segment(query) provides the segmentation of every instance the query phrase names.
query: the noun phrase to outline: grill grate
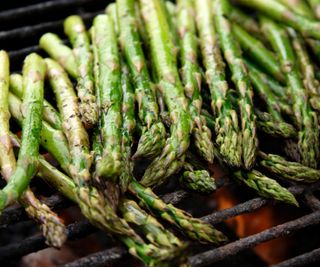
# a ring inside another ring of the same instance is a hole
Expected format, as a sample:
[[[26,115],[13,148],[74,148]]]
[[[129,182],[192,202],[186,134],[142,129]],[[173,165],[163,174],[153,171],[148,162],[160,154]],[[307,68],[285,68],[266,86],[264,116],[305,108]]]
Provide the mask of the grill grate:
[[[82,15],[88,23],[95,15],[102,12],[108,1],[100,0],[55,0],[36,3],[40,1],[29,1],[34,4],[25,7],[19,7],[19,1],[12,1],[11,6],[7,3],[4,7],[9,10],[0,11],[0,37],[1,49],[7,49],[11,59],[13,71],[20,68],[24,57],[31,52],[41,53],[37,43],[42,34],[49,31],[61,33],[63,18],[70,14],[77,13]],[[320,201],[314,194],[320,184],[318,183],[311,186],[293,185],[289,189],[294,195],[299,196],[309,213],[299,218],[273,227],[261,232],[216,248],[209,247],[207,251],[192,256],[188,259],[192,266],[207,266],[218,261],[222,261],[243,251],[269,240],[289,235],[301,229],[320,223]],[[116,244],[108,238],[111,248],[98,252],[64,265],[65,267],[104,266],[130,257],[125,248]],[[23,256],[47,248],[43,236],[37,235],[26,238],[20,242],[0,247],[0,263],[12,259],[19,259]],[[212,224],[219,224],[230,218],[241,214],[253,212],[274,201],[257,197],[227,209],[206,215],[202,219]],[[287,260],[279,264],[273,265],[273,267],[302,266],[320,261],[320,247],[301,255]],[[28,219],[23,209],[19,207],[6,209],[0,217],[0,228],[19,223]],[[68,225],[68,240],[74,240],[98,231],[85,220]],[[178,204],[186,199],[190,199],[191,194],[182,190],[166,194],[162,197],[166,203]],[[56,194],[44,200],[48,205],[56,210],[62,209],[71,205],[68,201]],[[53,19],[47,22],[48,18]],[[25,26],[27,20],[29,24]]]

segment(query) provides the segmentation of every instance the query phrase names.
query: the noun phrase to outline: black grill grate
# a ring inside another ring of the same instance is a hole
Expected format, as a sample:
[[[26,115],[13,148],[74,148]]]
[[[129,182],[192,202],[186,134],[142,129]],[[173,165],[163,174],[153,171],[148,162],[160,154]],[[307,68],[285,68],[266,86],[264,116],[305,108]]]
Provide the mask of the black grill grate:
[[[18,6],[22,3],[18,1],[1,1],[6,3],[0,3],[1,10],[0,15],[0,39],[1,49],[7,49],[10,55],[12,71],[19,69],[25,56],[31,52],[41,52],[37,44],[40,36],[44,33],[49,31],[61,33],[63,18],[71,14],[77,13],[82,15],[88,23],[98,13],[102,13],[108,1],[100,0],[72,0],[38,1],[27,1],[31,5],[24,7]],[[310,186],[295,185],[289,188],[291,192],[300,198],[308,213],[300,218],[278,225],[257,234],[246,237],[217,248],[210,248],[205,251],[190,257],[189,260],[192,266],[208,266],[214,263],[225,260],[247,249],[272,239],[289,235],[301,229],[320,223],[320,201],[315,195],[320,183]],[[114,247],[95,253],[65,265],[65,267],[102,266],[122,260],[130,257],[126,249],[116,244],[111,239],[107,241]],[[0,247],[0,262],[14,259],[16,260],[27,254],[41,250],[47,247],[42,236],[36,235],[19,242]],[[238,215],[255,211],[266,205],[274,202],[263,198],[257,197],[227,209],[207,215],[201,218],[212,224],[218,224]],[[303,266],[320,261],[320,247],[301,255],[294,257],[272,267]],[[16,207],[5,210],[0,218],[0,227],[2,228],[28,220],[22,208]],[[68,225],[68,240],[74,240],[98,231],[85,220]],[[186,199],[190,199],[191,194],[181,190],[162,196],[167,203],[177,204]],[[46,199],[47,204],[57,210],[70,206],[71,204],[60,196],[54,195]]]

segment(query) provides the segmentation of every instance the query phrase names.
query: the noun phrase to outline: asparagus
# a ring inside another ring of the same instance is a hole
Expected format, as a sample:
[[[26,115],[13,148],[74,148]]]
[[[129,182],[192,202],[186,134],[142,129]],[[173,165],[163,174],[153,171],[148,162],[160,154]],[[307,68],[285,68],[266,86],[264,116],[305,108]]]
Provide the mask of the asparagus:
[[[301,36],[294,30],[291,27],[288,31],[291,37],[292,43],[293,48],[295,52],[300,68],[302,75],[302,79],[304,87],[306,88],[310,98],[309,100],[312,108],[318,111],[320,110],[320,91],[319,87],[320,85],[319,81],[315,77],[315,71],[312,63],[310,59],[303,40]]]
[[[309,37],[317,39],[320,39],[320,23],[316,21],[302,16],[298,14],[293,12],[288,8],[276,0],[267,0],[269,1],[261,0],[237,0],[236,2],[243,5],[248,7],[253,8],[269,16],[275,20],[279,22],[283,23],[297,30],[305,37]]]
[[[259,156],[261,159],[259,163],[262,167],[272,174],[287,180],[294,181],[309,183],[314,183],[320,179],[320,171],[315,169],[310,168],[301,164],[297,162],[292,162],[288,161],[284,158],[278,155],[272,154],[266,154],[262,152],[259,152]]]
[[[71,77],[76,79],[78,76],[78,71],[77,67],[76,60],[72,51],[72,49],[65,45],[61,39],[60,40],[59,36],[53,33],[46,33],[40,38],[39,43],[40,48],[41,48],[49,54],[49,56],[56,60],[68,73]]]
[[[236,25],[241,25],[241,27],[252,34],[254,34],[254,36],[260,39],[264,37],[261,35],[261,31],[259,25],[255,20],[254,18],[253,18],[249,15],[245,13],[241,10],[233,6],[231,10],[230,11],[228,18]]]
[[[287,189],[283,187],[276,181],[264,175],[258,171],[254,170],[246,172],[240,170],[233,173],[234,177],[238,179],[244,183],[249,187],[253,189],[260,195],[267,198],[271,198],[287,203],[299,206],[298,202],[292,194]]]
[[[275,120],[273,116],[270,113],[262,112],[256,108],[255,113],[257,117],[257,125],[258,129],[267,134],[271,136],[277,137],[288,138],[296,138],[298,137],[298,133],[297,131],[292,125],[285,122],[281,120]]]
[[[250,58],[254,59],[265,71],[273,77],[282,82],[285,80],[280,67],[278,63],[274,54],[268,49],[265,46],[261,41],[256,38],[252,36],[240,26],[234,23],[232,25],[232,31],[237,40],[241,46],[241,47],[245,54],[248,54]]]
[[[43,107],[43,119],[48,123],[54,128],[61,131],[62,127],[61,119],[60,115],[56,110],[48,101],[44,100]],[[21,99],[23,98],[23,94],[22,77],[20,74],[11,74],[10,77],[10,91]]]
[[[262,18],[261,21],[263,30],[266,36],[270,41],[274,49],[279,54],[281,67],[286,76],[287,83],[291,93],[293,104],[294,116],[299,130],[298,143],[303,165],[316,168],[319,153],[318,148],[319,142],[318,137],[319,133],[317,128],[318,122],[315,113],[311,111],[308,101],[307,95],[302,82],[292,47],[289,40],[287,32],[277,24],[266,18]]]
[[[196,23],[198,31],[199,31],[200,43],[203,61],[206,71],[206,80],[210,90],[211,98],[211,106],[215,116],[215,125],[216,141],[220,153],[229,165],[239,167],[241,164],[241,156],[242,152],[241,145],[241,134],[238,123],[238,119],[236,111],[233,108],[230,100],[227,96],[227,91],[229,90],[225,75],[225,68],[218,44],[216,35],[212,20],[211,12],[212,8],[210,0],[195,0],[196,16]]]
[[[23,78],[24,96],[23,107],[25,108],[22,133],[22,142],[18,157],[17,165],[6,186],[0,192],[0,210],[3,210],[7,206],[11,204],[15,201],[20,198],[27,188],[30,181],[37,172],[41,127],[43,104],[43,100],[44,88],[43,90],[44,77],[46,69],[43,59],[35,53],[33,53],[26,57],[23,67]]]
[[[178,16],[178,29],[180,37],[180,59],[182,67],[182,79],[184,84],[185,94],[190,100],[190,111],[192,119],[195,123],[192,134],[193,134],[195,141],[195,145],[200,155],[209,162],[213,163],[213,144],[211,140],[211,130],[207,127],[205,119],[200,116],[202,102],[201,91],[201,76],[199,67],[197,61],[197,41],[195,25],[194,21],[191,19],[194,15],[193,5],[191,1],[184,0],[180,0],[177,2]]]
[[[51,165],[44,159],[40,159],[39,171],[38,175],[44,180],[55,187],[58,191],[79,205],[83,214],[91,223],[100,229],[114,235],[129,248],[129,252],[149,266],[152,266],[162,260],[169,260],[176,255],[171,255],[172,251],[165,248],[161,248],[157,247],[152,244],[146,244],[133,230],[127,223],[126,221],[118,217],[114,212],[112,208],[105,203],[95,187],[82,186],[79,191],[79,187],[67,176],[62,173]],[[79,194],[81,194],[81,198],[78,198]]]
[[[307,1],[311,7],[314,13],[316,18],[319,19],[320,17],[320,1],[318,0],[307,0]]]
[[[103,180],[115,182],[117,181],[122,170],[123,166],[121,158],[121,127],[122,123],[121,110],[121,101],[122,97],[121,86],[121,74],[119,57],[118,52],[116,36],[114,30],[114,25],[112,19],[106,15],[99,15],[94,19],[93,26],[94,38],[93,43],[97,50],[98,61],[99,63],[97,87],[99,87],[100,97],[99,95],[100,103],[99,105],[101,110],[100,132],[102,139],[103,150],[101,159],[96,162],[96,167],[95,180],[102,182]]]
[[[227,238],[219,231],[214,228],[210,225],[198,219],[194,218],[189,214],[177,208],[170,204],[165,204],[158,196],[154,194],[150,188],[147,188],[135,181],[132,181],[129,186],[129,191],[139,199],[140,199],[142,205],[146,206],[151,212],[160,216],[165,220],[174,225],[180,229],[191,238],[195,240],[199,240],[200,242],[218,244],[227,240]]]
[[[0,51],[0,129],[0,134],[1,138],[0,147],[0,164],[2,176],[8,183],[16,168],[16,161],[13,150],[9,128],[9,121],[10,117],[8,100],[9,90],[9,59],[7,53],[4,51]],[[28,216],[38,222],[48,245],[60,248],[66,239],[66,229],[59,217],[53,212],[50,209],[47,205],[43,204],[38,200],[29,187],[28,187],[25,192],[20,198],[20,202],[24,208]]]
[[[186,151],[189,145],[190,135],[192,128],[192,123],[190,115],[188,111],[188,100],[185,96],[175,61],[175,59],[171,54],[173,50],[174,46],[170,37],[167,23],[165,19],[164,11],[162,10],[159,0],[140,0],[140,5],[150,41],[151,53],[156,74],[159,81],[158,85],[163,95],[170,114],[170,118],[172,122],[170,139],[168,138],[160,156],[156,157],[147,169],[141,181],[145,186],[151,186],[163,182],[165,178],[176,172],[180,168],[181,164],[179,160]]]
[[[222,50],[224,52],[225,58],[232,72],[232,79],[238,91],[239,97],[238,104],[240,109],[241,115],[242,139],[242,158],[245,169],[251,169],[254,165],[258,143],[258,140],[256,134],[256,118],[253,111],[253,105],[252,100],[253,94],[249,77],[241,55],[241,50],[236,42],[231,30],[231,24],[227,17],[231,6],[227,0],[217,0],[215,3],[215,9],[217,13],[215,17],[215,23],[220,39]]]
[[[71,157],[71,161],[69,165],[69,172],[76,183],[80,187],[86,184],[90,181],[90,169],[92,161],[89,149],[89,140],[88,135],[81,122],[79,116],[79,112],[76,94],[75,93],[72,84],[67,75],[67,74],[59,64],[52,59],[46,58],[45,62],[47,66],[47,74],[52,88],[55,94],[58,108],[62,117],[63,129],[67,139]]]
[[[49,124],[42,120],[41,140],[40,141],[42,147],[46,150],[60,163],[60,167],[66,172],[69,173],[70,155],[69,151],[67,147],[67,141],[63,132],[59,130],[52,128]],[[23,123],[23,116],[22,112],[23,108],[21,100],[13,94],[9,92],[9,99],[8,97],[9,105],[9,110],[11,115],[17,122],[21,127]]]
[[[207,170],[193,170],[191,171],[185,171],[181,177],[180,177],[179,181],[182,186],[190,190],[203,194],[209,194],[213,193],[216,189],[216,187],[215,180],[212,178]]]
[[[88,35],[86,31],[85,26],[80,16],[73,15],[65,19],[64,24],[64,30],[70,41],[74,49],[74,54],[77,68],[79,75],[77,78],[77,86],[78,96],[80,100],[79,111],[80,109],[81,118],[86,128],[92,128],[98,120],[98,111],[96,105],[96,99],[94,93],[93,70],[92,54],[90,50],[90,43]]]
[[[130,0],[117,0],[118,19],[120,26],[120,41],[130,72],[133,77],[134,86],[136,98],[138,102],[139,113],[139,117],[143,125],[143,129],[134,158],[143,157],[153,157],[159,155],[165,143],[165,136],[166,132],[163,124],[159,119],[159,112],[154,90],[149,74],[137,26],[138,20],[135,16],[135,10],[134,1]]]
[[[123,215],[124,219],[128,222],[139,226],[145,234],[147,239],[153,244],[160,247],[165,247],[172,250],[173,254],[179,252],[177,249],[181,250],[181,248],[185,247],[183,243],[173,234],[169,231],[164,228],[155,218],[147,213],[139,207],[135,201],[127,199],[123,199],[120,206],[120,210]]]
[[[133,169],[133,163],[131,159],[131,149],[133,141],[133,133],[135,129],[136,124],[135,117],[135,112],[134,94],[133,90],[131,86],[131,81],[129,75],[129,71],[126,65],[123,62],[122,70],[121,83],[123,99],[122,104],[122,138],[121,142],[122,152],[122,158],[124,169],[120,175],[119,180],[121,191],[124,193],[127,189],[128,185],[130,182]]]
[[[119,26],[117,7],[117,4],[115,3],[110,3],[106,8],[106,14],[111,18],[112,18],[114,25],[114,30],[116,35],[118,36],[120,32],[119,29],[120,24]]]
[[[284,5],[290,9],[294,12],[302,16],[306,17],[313,18],[312,12],[308,4],[303,0],[277,0],[280,2]]]

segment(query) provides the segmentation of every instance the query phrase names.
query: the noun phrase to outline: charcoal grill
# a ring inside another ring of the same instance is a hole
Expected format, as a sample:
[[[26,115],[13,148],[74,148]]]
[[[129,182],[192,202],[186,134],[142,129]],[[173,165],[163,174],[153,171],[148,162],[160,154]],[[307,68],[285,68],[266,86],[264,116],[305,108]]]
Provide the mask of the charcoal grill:
[[[21,4],[26,5],[26,1],[10,0],[11,1],[0,1],[0,48],[9,51],[12,71],[19,69],[25,56],[31,52],[42,53],[37,44],[40,36],[44,33],[49,31],[61,34],[63,19],[68,15],[78,13],[89,23],[95,15],[102,12],[109,1],[99,0],[57,0],[53,1],[29,0],[28,5],[21,8]],[[259,233],[241,239],[237,239],[225,245],[218,247],[206,246],[196,253],[191,249],[189,259],[190,264],[195,267],[206,266],[216,263],[216,266],[229,266],[230,259],[266,241],[293,234],[297,231],[320,224],[320,201],[317,196],[320,186],[320,182],[311,186],[293,185],[288,189],[300,200],[305,212],[303,216],[265,230]],[[0,262],[1,266],[17,265],[22,256],[39,251],[47,247],[44,238],[39,235],[33,235],[20,242],[14,242],[0,247]],[[108,249],[94,253],[64,265],[66,267],[105,266],[126,259],[133,260],[125,248],[106,237],[108,245]],[[273,201],[258,197],[255,197],[232,207],[206,215],[202,219],[214,225],[222,223],[226,220],[241,214],[254,212],[269,204],[277,205]],[[317,246],[301,255],[294,256],[272,267],[315,266],[320,263],[320,241]],[[20,224],[28,219],[22,207],[10,207],[4,211],[0,218],[0,228]],[[75,240],[90,235],[98,230],[84,220],[70,224],[68,228],[68,240]],[[164,202],[176,204],[191,198],[192,194],[182,190],[178,190],[163,195]],[[57,211],[72,205],[67,200],[57,195],[51,195],[44,200],[47,204]],[[219,185],[232,184],[232,181],[226,180]],[[308,242],[307,235],[304,242]]]

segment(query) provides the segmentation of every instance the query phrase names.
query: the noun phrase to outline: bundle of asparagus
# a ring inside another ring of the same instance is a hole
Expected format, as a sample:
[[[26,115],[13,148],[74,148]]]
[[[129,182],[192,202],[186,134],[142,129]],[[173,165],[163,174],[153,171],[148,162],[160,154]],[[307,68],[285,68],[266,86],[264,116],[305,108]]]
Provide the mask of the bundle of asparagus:
[[[216,159],[229,175],[262,196],[298,206],[298,201],[280,181],[312,183],[319,180],[320,173],[318,169],[319,147],[318,117],[320,110],[320,95],[317,66],[309,52],[320,55],[320,29],[318,1],[297,1],[294,6],[285,0],[236,0],[179,0],[175,3],[159,0],[118,0],[106,7],[106,14],[96,15],[88,32],[81,16],[70,16],[65,20],[64,29],[72,47],[66,44],[55,33],[46,33],[40,38],[39,45],[51,57],[43,59],[35,53],[26,57],[21,74],[9,72],[9,59],[5,51],[0,51],[0,161],[1,173],[7,184],[0,192],[0,211],[18,200],[25,208],[28,215],[39,223],[49,245],[60,247],[66,238],[64,225],[56,214],[38,200],[29,186],[32,177],[37,176],[51,184],[59,192],[78,204],[82,212],[92,224],[112,235],[128,247],[130,253],[150,266],[186,265],[185,250],[187,243],[161,224],[163,219],[191,239],[204,243],[220,244],[227,241],[225,235],[214,227],[163,201],[150,189],[178,176],[182,187],[204,195],[216,191],[215,181],[209,165]],[[295,149],[297,162],[290,159],[289,149],[273,151],[272,146],[265,146],[263,139],[267,136],[273,143],[282,142]],[[11,131],[10,116],[22,127],[21,141]],[[39,154],[39,145],[54,158],[59,168],[54,167]],[[53,90],[56,100],[44,99],[44,80],[50,81],[47,90]],[[150,163],[144,171],[138,164],[142,158]],[[12,148],[14,144],[20,146],[17,162]],[[247,6],[255,16],[243,11],[240,6]],[[135,168],[145,172],[142,177],[136,176]]]

